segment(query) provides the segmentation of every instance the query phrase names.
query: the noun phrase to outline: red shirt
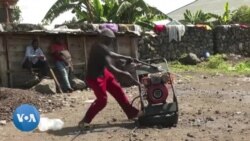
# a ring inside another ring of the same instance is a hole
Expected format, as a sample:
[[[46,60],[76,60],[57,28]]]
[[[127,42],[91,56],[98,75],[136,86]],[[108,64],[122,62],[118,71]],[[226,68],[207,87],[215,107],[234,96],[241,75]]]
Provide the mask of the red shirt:
[[[53,59],[56,61],[63,61],[63,60],[60,55],[60,52],[66,49],[66,47],[62,44],[53,44],[51,47],[51,52],[53,56]]]

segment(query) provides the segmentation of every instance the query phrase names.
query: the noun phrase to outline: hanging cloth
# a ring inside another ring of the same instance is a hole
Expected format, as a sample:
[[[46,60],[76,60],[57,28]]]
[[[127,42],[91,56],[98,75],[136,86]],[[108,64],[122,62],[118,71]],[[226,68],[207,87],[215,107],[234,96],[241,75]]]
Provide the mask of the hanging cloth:
[[[177,41],[181,41],[181,37],[185,34],[185,26],[183,25],[179,22],[175,20],[172,21],[166,25],[166,28],[168,28],[169,36],[169,42],[171,42],[173,40]]]

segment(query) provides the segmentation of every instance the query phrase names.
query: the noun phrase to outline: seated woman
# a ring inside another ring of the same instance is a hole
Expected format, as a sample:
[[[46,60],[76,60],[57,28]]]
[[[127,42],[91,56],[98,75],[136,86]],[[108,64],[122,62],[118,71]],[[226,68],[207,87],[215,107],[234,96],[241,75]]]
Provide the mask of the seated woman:
[[[35,74],[32,68],[36,68],[39,69],[39,73],[38,76],[40,79],[44,77],[48,76],[49,72],[48,74],[49,71],[47,62],[43,52],[39,46],[38,41],[37,39],[33,39],[31,45],[27,46],[25,54],[25,57],[22,64],[22,67],[28,69],[34,76]]]
[[[73,66],[71,60],[71,56],[69,52],[66,48],[61,37],[56,37],[54,43],[52,44],[50,49],[51,49],[52,56],[55,63],[56,68],[60,74],[62,79],[62,88],[64,92],[72,92],[73,90],[73,89],[70,83],[69,78],[69,72],[67,70],[68,67],[70,72],[71,71],[73,71]]]

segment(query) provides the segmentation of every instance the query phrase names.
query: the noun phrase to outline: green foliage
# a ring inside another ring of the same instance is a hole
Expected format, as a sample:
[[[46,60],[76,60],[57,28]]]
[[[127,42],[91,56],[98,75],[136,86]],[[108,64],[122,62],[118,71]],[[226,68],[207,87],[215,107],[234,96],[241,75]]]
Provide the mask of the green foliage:
[[[247,13],[248,11],[248,15],[243,18],[248,17],[248,21],[250,21],[250,10],[246,10],[246,8],[245,7],[241,9],[241,11],[236,12],[234,18],[232,15],[234,14],[230,11],[229,7],[229,3],[227,1],[224,6],[224,13],[222,15],[218,15],[213,13],[205,13],[201,10],[194,12],[196,13],[191,13],[188,9],[184,14],[184,19],[183,21],[186,25],[187,23],[196,24],[210,24],[208,25],[213,26],[219,24],[219,25],[224,24],[228,24],[232,22],[232,18],[235,21],[239,21],[240,18],[243,22],[243,20],[242,16],[239,16],[239,19],[238,16],[239,15],[246,15],[241,13]],[[208,22],[211,19],[215,19],[215,22],[212,23]]]
[[[249,72],[250,75],[250,61],[243,61],[245,62],[241,62],[235,65],[234,67],[235,69],[234,70],[238,72]]]
[[[143,15],[137,18],[135,22],[138,26],[139,25],[145,29],[143,30],[149,30],[153,29],[154,25],[153,21],[157,21],[162,20],[167,18],[168,17],[164,14],[153,14],[153,12],[148,12],[148,14],[147,15]]]
[[[215,18],[218,24],[229,24],[232,20],[232,13],[229,8],[229,3],[227,2],[224,7],[224,11],[223,15],[219,15],[211,13],[207,13],[211,16],[209,17]]]
[[[77,22],[77,21],[75,17],[73,17],[70,21],[66,21],[63,23],[64,25],[71,24],[76,24]]]
[[[206,67],[212,69],[218,69],[227,70],[229,66],[229,64],[225,62],[225,61],[222,55],[216,55],[211,57],[210,56],[208,63],[207,61]]]
[[[216,56],[211,56],[208,61],[194,66],[192,65],[184,65],[178,62],[171,62],[171,69],[173,69],[173,71],[181,72],[184,71],[203,72],[210,73],[215,73],[217,72],[231,74],[245,74],[249,75],[250,73],[250,61],[242,61],[235,64],[233,64],[229,62],[224,59],[223,55],[214,55]]]
[[[238,23],[250,24],[250,6],[244,5],[246,6],[242,6],[239,8],[234,12],[232,17],[232,21]]]
[[[87,21],[93,23],[113,22],[116,23],[132,23],[144,21],[156,19],[159,17],[163,17],[164,14],[165,18],[167,16],[160,11],[155,8],[148,5],[143,1],[145,0],[105,0],[102,4],[100,0],[57,0],[57,1],[46,14],[43,20],[44,23],[50,23],[57,17],[62,13],[63,13],[71,9],[73,14],[74,13],[79,21]],[[147,18],[147,20],[144,20],[144,18]]]
[[[192,65],[184,65],[177,61],[173,61],[175,62],[170,63],[171,69],[173,69],[173,70],[178,72],[181,71],[179,72],[184,71],[195,71],[195,67]]]
[[[15,6],[11,14],[11,18],[14,23],[19,23],[22,18],[21,15],[21,11],[19,7],[20,6]]]
[[[103,17],[104,9],[100,1],[101,0],[93,0],[93,8],[96,10],[93,11],[96,16],[98,21],[101,21],[106,18]]]
[[[207,23],[208,20],[211,19],[211,15],[203,12],[204,11],[200,10],[193,14],[189,11],[191,10],[186,10],[186,12],[184,14],[184,21],[185,23],[198,24]]]
[[[57,17],[61,14],[74,8],[76,9],[77,7],[75,3],[71,3],[71,1],[69,0],[57,0],[55,3],[49,10],[46,14],[42,21],[42,22],[46,24],[50,23]]]

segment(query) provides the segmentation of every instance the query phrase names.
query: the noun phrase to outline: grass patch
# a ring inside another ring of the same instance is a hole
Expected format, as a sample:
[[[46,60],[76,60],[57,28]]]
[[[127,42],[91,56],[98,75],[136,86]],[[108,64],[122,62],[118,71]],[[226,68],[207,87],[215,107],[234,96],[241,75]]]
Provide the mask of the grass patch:
[[[216,56],[211,56],[208,60],[197,65],[184,65],[178,62],[179,61],[172,62],[170,63],[170,67],[172,71],[177,72],[183,72],[187,71],[198,72],[214,73],[218,73],[237,74],[245,74],[249,75],[250,73],[250,60],[245,61],[247,60],[236,62],[226,61],[226,58],[222,55],[214,55]]]
[[[227,61],[226,63],[222,55],[216,55],[211,57],[210,57],[207,63],[205,63],[204,67],[211,69],[227,70],[229,67],[230,65]]]

